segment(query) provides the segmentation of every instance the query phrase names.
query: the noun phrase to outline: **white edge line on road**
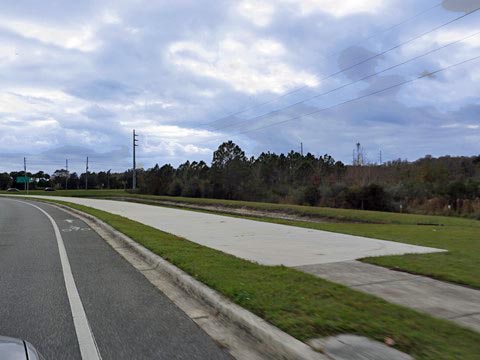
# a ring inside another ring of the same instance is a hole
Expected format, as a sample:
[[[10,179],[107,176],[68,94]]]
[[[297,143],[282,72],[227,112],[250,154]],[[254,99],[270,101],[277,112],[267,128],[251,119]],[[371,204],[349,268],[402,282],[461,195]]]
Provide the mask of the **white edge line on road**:
[[[85,311],[78,292],[71,269],[64,243],[59,229],[54,219],[44,210],[37,206],[27,202],[16,200],[17,201],[31,206],[42,212],[50,221],[54,229],[59,251],[66,289],[78,342],[81,354],[82,360],[101,360],[101,356],[92,331],[88,322]]]

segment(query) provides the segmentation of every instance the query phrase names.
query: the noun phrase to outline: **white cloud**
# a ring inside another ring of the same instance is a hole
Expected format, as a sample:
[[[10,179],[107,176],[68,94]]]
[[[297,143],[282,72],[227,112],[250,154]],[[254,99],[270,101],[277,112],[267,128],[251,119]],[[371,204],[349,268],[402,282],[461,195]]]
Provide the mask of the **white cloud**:
[[[215,133],[208,131],[182,127],[173,125],[159,125],[151,124],[139,128],[138,133],[140,134],[142,142],[142,152],[147,155],[157,153],[169,154],[167,156],[175,156],[188,154],[192,155],[201,154],[205,155],[211,153],[211,149],[204,144],[211,139],[215,139]]]
[[[42,129],[46,127],[51,131],[54,128],[59,128],[60,126],[59,122],[55,119],[50,117],[49,118],[31,121],[29,122],[29,126],[33,128],[38,128]]]
[[[168,57],[171,62],[181,68],[197,75],[208,77],[228,83],[237,91],[252,94],[264,92],[282,93],[291,88],[304,85],[312,87],[318,85],[315,75],[302,70],[296,70],[283,61],[282,56],[287,52],[282,44],[274,40],[258,38],[251,36],[241,36],[230,34],[221,39],[216,45],[206,45],[190,41],[175,42],[168,47]]]
[[[135,100],[134,101],[134,106],[144,107],[149,106],[158,106],[163,109],[167,109],[176,106],[176,104],[172,102],[165,101],[157,99],[137,99]]]
[[[480,125],[476,124],[467,124],[455,123],[451,123],[449,124],[441,125],[440,128],[449,129],[462,128],[472,130],[480,129]]]
[[[18,55],[17,54],[17,47],[12,43],[6,42],[4,43],[0,43],[0,65],[2,65],[2,63],[7,63],[15,61]]]
[[[412,42],[407,44],[401,48],[401,54],[407,58],[413,57],[449,44],[453,44],[436,52],[429,56],[435,63],[436,61],[439,67],[445,67],[453,63],[462,61],[478,54],[480,47],[480,27],[475,28],[460,28],[448,30],[446,29],[439,30],[424,36]],[[475,36],[471,36],[477,33]]]
[[[455,128],[461,127],[461,124],[459,123],[448,123],[450,124],[445,124],[440,126],[440,128],[450,129]]]
[[[140,29],[138,28],[127,26],[125,29],[129,34],[134,35],[138,34],[140,31]]]
[[[315,12],[324,12],[337,17],[341,17],[359,13],[377,13],[383,8],[384,0],[364,0],[360,1],[356,0],[280,0],[282,1],[297,6],[302,15],[308,15]]]
[[[203,141],[213,137],[217,134],[209,131],[190,128],[185,128],[174,125],[163,125],[149,124],[138,129],[138,133],[143,133],[147,138],[176,139],[182,139],[190,141],[193,139]]]
[[[465,37],[470,34],[472,35],[480,32],[480,28],[467,28],[469,29],[444,30],[438,31],[423,38],[427,42],[434,42],[441,45],[456,41]],[[476,48],[480,48],[480,33],[461,42],[465,46]]]
[[[160,153],[169,157],[182,156],[186,156],[199,155],[208,155],[212,153],[212,151],[210,148],[197,146],[193,144],[185,144],[176,140],[169,140],[165,139],[163,140],[152,141],[150,140],[142,146],[142,151],[145,155],[156,154]]]
[[[264,27],[270,24],[275,11],[274,6],[270,3],[265,1],[253,0],[244,0],[239,3],[237,10],[239,14],[245,17],[251,21],[255,25],[260,27]]]
[[[109,11],[105,11],[103,14],[102,19],[104,23],[108,25],[112,25],[121,24],[122,22],[122,20],[119,15],[114,12]]]
[[[34,111],[38,109],[44,109],[48,108],[48,104],[40,99],[26,99],[16,94],[8,93],[0,93],[0,107],[2,110],[2,112],[9,113],[15,113],[19,115],[22,113],[26,113],[30,111]]]
[[[22,87],[12,88],[11,91],[16,94],[27,97],[32,97],[45,100],[54,101],[60,101],[64,102],[71,101],[77,99],[62,91],[56,89],[40,87],[28,87],[30,88]]]
[[[337,17],[342,17],[360,13],[378,13],[384,6],[385,0],[364,0],[360,1],[356,0],[279,0],[271,2],[256,0],[243,0],[238,4],[237,9],[238,13],[252,22],[255,26],[262,27],[266,27],[271,23],[276,11],[276,7],[287,6],[289,11],[293,11],[301,16],[307,16],[313,13],[325,13]]]
[[[472,82],[477,83],[480,81],[480,72],[478,71],[474,71],[476,72],[472,72],[471,77]]]
[[[31,147],[35,144],[39,146],[42,141],[43,143],[43,148],[48,147],[53,145],[57,145],[57,138],[51,136],[56,133],[61,129],[62,125],[59,121],[52,117],[35,116],[28,119],[28,122],[21,126],[19,126],[19,122],[15,116],[10,117],[4,117],[0,122],[3,131],[0,135],[0,142],[8,145],[8,151],[29,151],[35,148]]]
[[[33,87],[29,88],[21,87],[19,88],[4,89],[6,90],[0,93],[0,107],[4,113],[15,113],[19,115],[35,113],[50,112],[55,112],[62,108],[62,111],[79,112],[86,102],[71,96],[59,90],[48,88]]]
[[[280,43],[275,41],[264,39],[260,39],[254,43],[255,50],[259,53],[264,55],[265,56],[273,57],[280,56],[284,55],[286,51],[285,50],[284,46]]]
[[[64,26],[46,25],[39,22],[35,22],[16,19],[0,18],[0,26],[8,30],[16,33],[24,37],[37,40],[47,44],[50,44],[62,47],[66,49],[74,49],[86,52],[89,52],[97,49],[100,44],[99,40],[95,36],[95,32],[92,26],[88,25],[81,26],[74,28],[67,28]]]

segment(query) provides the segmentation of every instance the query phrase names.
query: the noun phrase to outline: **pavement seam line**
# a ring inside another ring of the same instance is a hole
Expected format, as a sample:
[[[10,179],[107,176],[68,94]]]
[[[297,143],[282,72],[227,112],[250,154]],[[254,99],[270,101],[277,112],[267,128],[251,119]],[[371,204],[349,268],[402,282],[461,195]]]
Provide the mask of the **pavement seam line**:
[[[54,219],[43,209],[33,204],[24,201],[14,200],[26,204],[35,208],[44,214],[52,224],[57,242],[64,280],[73,320],[82,359],[85,360],[102,360],[101,356],[82,303],[75,282],[66,251],[61,233]]]
[[[358,287],[376,285],[386,284],[400,282],[412,281],[418,278],[418,276],[413,277],[415,278],[397,279],[391,280],[377,281],[366,283],[360,284],[350,285],[350,287]]]
[[[461,315],[455,316],[448,319],[459,319],[461,318],[473,316],[480,315],[480,312],[472,312],[474,313],[469,313]]]

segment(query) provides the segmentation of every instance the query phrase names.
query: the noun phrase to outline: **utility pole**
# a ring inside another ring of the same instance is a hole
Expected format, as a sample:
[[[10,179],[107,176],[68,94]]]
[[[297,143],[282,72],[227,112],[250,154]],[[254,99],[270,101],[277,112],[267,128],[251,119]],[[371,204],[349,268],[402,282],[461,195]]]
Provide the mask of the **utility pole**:
[[[303,142],[301,142],[300,146],[301,144],[301,155],[303,158]]]
[[[68,179],[69,175],[68,168],[68,159],[66,159],[66,173],[65,186],[65,190],[69,189],[68,188]]]
[[[135,128],[133,131],[133,169],[132,174],[133,172],[132,185],[132,189],[135,190],[136,188],[136,147],[138,146],[137,141],[138,143],[137,136],[138,136],[135,132]]]
[[[86,166],[85,181],[85,188],[87,191],[88,187],[88,162],[89,160],[87,155],[86,160]]]
[[[379,154],[379,162],[381,166],[383,164],[382,159],[382,152],[380,149]]]
[[[29,179],[27,179],[27,170],[26,161],[26,157],[24,157],[24,179],[25,183],[24,188],[28,196],[28,189],[29,191],[28,185]]]

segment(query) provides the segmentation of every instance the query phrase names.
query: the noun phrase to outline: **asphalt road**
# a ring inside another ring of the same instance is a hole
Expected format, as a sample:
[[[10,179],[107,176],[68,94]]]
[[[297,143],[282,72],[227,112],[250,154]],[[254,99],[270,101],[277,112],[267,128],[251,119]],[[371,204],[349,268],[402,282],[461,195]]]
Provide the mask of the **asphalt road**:
[[[217,346],[210,337],[106,243],[83,222],[47,204],[29,201],[47,212],[58,226],[76,287],[94,340],[102,359],[231,359],[224,349]],[[51,221],[38,209],[14,199],[0,198],[0,335],[23,338],[34,344],[47,359],[82,359],[77,326],[73,319],[70,294],[66,291],[65,265],[60,256],[59,246]]]

